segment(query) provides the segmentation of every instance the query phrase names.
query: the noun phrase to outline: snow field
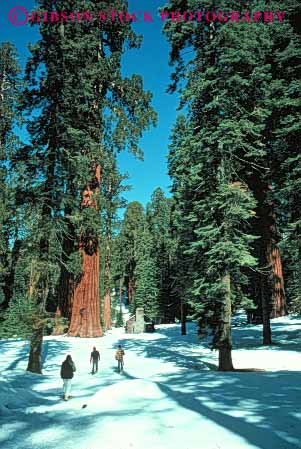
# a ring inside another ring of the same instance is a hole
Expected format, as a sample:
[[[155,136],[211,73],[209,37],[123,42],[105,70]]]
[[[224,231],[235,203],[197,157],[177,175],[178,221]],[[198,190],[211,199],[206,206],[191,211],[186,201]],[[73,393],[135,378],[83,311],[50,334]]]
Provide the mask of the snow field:
[[[2,449],[301,449],[300,403],[301,395],[300,375],[301,367],[301,320],[287,317],[273,320],[273,336],[276,344],[269,348],[261,345],[261,326],[236,326],[233,333],[234,346],[233,357],[235,369],[255,368],[265,370],[261,372],[240,372],[222,373],[214,370],[217,363],[217,354],[198,341],[193,322],[188,325],[188,335],[180,336],[180,325],[158,325],[155,334],[126,335],[122,329],[113,329],[102,338],[88,339],[62,337],[46,337],[43,349],[43,376],[26,372],[28,349],[28,343],[20,340],[0,340],[0,444]],[[71,354],[77,368],[72,387],[74,398],[67,402],[62,401],[62,382],[59,376],[60,366],[67,354]],[[125,372],[122,376],[116,372],[115,349],[120,342],[125,350]],[[100,351],[101,357],[98,374],[90,375],[89,358],[93,345]]]

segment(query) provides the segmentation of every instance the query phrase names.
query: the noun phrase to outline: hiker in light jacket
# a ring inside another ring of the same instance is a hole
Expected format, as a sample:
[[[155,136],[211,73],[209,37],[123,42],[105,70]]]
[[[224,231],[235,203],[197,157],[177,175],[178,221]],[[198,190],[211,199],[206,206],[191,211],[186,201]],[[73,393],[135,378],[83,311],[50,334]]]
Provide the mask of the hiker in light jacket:
[[[124,354],[125,354],[123,349],[122,349],[121,345],[119,345],[117,350],[115,354],[115,358],[118,362],[118,372],[123,372],[124,360],[123,361]]]
[[[67,355],[66,360],[62,363],[61,367],[61,371],[60,373],[63,380],[63,382],[64,400],[68,400],[70,396],[72,381],[72,379],[76,370],[76,368],[71,356],[72,355]]]

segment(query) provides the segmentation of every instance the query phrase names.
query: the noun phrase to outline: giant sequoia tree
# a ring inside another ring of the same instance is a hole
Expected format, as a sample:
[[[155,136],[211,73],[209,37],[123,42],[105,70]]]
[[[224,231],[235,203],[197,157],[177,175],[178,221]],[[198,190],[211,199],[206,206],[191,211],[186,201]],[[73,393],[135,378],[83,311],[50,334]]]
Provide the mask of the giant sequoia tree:
[[[301,308],[301,229],[300,225],[301,197],[301,167],[300,144],[300,39],[299,27],[301,16],[301,3],[293,1],[291,5],[283,33],[277,34],[274,26],[273,50],[274,54],[272,68],[273,78],[271,82],[268,101],[272,108],[272,113],[270,117],[270,127],[272,134],[271,144],[272,148],[272,161],[275,172],[273,179],[274,192],[279,228],[284,240],[280,243],[286,262],[284,270],[286,276],[285,281],[288,301],[288,305],[292,310],[300,312]]]
[[[97,336],[102,334],[99,322],[98,272],[99,230],[100,185],[105,148],[110,147],[118,151],[125,149],[139,154],[138,141],[143,130],[156,119],[150,104],[151,95],[143,90],[141,78],[137,75],[127,78],[121,75],[121,58],[126,45],[133,47],[139,46],[139,41],[132,31],[130,23],[110,22],[98,22],[97,13],[105,8],[105,2],[72,1],[64,0],[59,1],[39,0],[38,5],[43,10],[72,11],[77,8],[95,13],[95,19],[78,23],[42,23],[40,27],[41,39],[31,47],[31,55],[26,70],[29,86],[24,95],[24,105],[27,109],[30,123],[28,127],[33,143],[24,150],[35,185],[35,203],[39,220],[37,271],[34,287],[39,294],[37,300],[43,313],[48,303],[48,281],[53,262],[61,268],[60,284],[62,288],[58,306],[64,314],[71,314],[72,320],[70,335]],[[126,10],[126,4],[120,0],[115,0],[111,6],[117,10]],[[49,245],[49,236],[57,242],[54,254]]]

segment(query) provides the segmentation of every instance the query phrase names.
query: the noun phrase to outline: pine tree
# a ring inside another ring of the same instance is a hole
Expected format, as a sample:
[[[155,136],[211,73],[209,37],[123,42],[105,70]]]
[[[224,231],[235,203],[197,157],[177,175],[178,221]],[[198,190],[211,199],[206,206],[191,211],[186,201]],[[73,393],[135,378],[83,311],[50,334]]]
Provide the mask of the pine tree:
[[[253,214],[255,203],[246,185],[235,180],[235,171],[233,165],[227,159],[227,152],[219,145],[219,151],[214,151],[214,142],[208,147],[208,140],[200,143],[200,136],[192,137],[189,132],[179,135],[185,128],[182,117],[177,122],[183,125],[176,128],[170,155],[170,169],[171,175],[174,166],[184,168],[175,172],[174,190],[177,210],[178,256],[183,268],[180,272],[178,283],[181,287],[184,304],[189,302],[194,311],[194,316],[198,322],[200,335],[210,328],[213,334],[212,347],[219,349],[219,370],[233,370],[231,355],[231,314],[238,301],[249,301],[242,293],[242,287],[247,280],[242,271],[244,267],[254,266],[256,262],[250,253],[250,245],[254,239],[247,231],[245,223]],[[213,162],[213,156],[215,169],[207,162],[210,157]],[[207,140],[211,133],[209,128],[207,132]],[[221,143],[223,138],[221,134],[219,138]]]
[[[137,248],[137,257],[135,269],[134,271],[135,285],[133,300],[130,306],[131,312],[134,313],[138,307],[143,307],[146,318],[157,322],[159,311],[159,306],[158,297],[159,291],[157,285],[157,280],[158,278],[156,262],[152,255],[154,244],[152,237],[146,226],[145,227],[139,241],[139,244]]]
[[[21,255],[15,267],[14,283],[12,287],[12,296],[9,303],[9,307],[5,311],[3,315],[3,321],[0,326],[0,334],[1,338],[9,338],[13,337],[26,338],[30,338],[32,330],[32,317],[34,316],[35,312],[34,304],[30,299],[28,295],[28,288],[30,275],[29,268],[29,260],[24,242],[22,245]]]
[[[21,89],[20,70],[16,50],[10,42],[5,42],[0,45],[0,308],[3,310],[7,308],[11,299],[15,273],[15,266],[20,253],[21,243],[18,233],[19,223],[16,201],[16,176],[12,164],[13,159],[17,152],[19,147],[19,142],[13,131],[14,126],[20,123],[20,115],[17,110],[18,97]]]
[[[120,228],[122,225],[122,220],[119,223],[119,228],[117,234],[113,237],[112,242],[112,248],[111,255],[112,253],[111,264],[111,270],[114,292],[115,292],[113,304],[112,303],[113,307],[115,319],[115,327],[122,327],[124,324],[123,319],[122,306],[124,290],[125,279],[126,261],[126,254],[124,249],[120,232]]]
[[[147,205],[146,216],[148,227],[152,237],[153,241],[152,257],[154,258],[157,269],[158,276],[157,281],[157,285],[159,292],[160,321],[164,323],[173,322],[175,318],[176,309],[172,292],[172,276],[173,247],[171,235],[171,216],[172,200],[166,198],[162,189],[158,187],[152,194],[150,203]]]
[[[125,212],[118,240],[118,246],[116,246],[114,250],[118,252],[118,256],[123,263],[122,276],[124,278],[124,282],[127,289],[127,296],[129,305],[132,302],[135,290],[135,271],[137,264],[139,247],[145,226],[145,215],[143,207],[139,202],[135,201],[130,203],[129,204]]]
[[[191,295],[189,288],[191,284],[193,265],[190,257],[185,252],[190,242],[194,240],[194,229],[195,223],[188,222],[191,211],[193,193],[190,189],[188,179],[191,164],[195,163],[194,156],[191,150],[192,133],[188,123],[184,115],[180,114],[177,118],[176,123],[172,131],[171,143],[169,147],[168,163],[169,173],[172,179],[172,186],[171,191],[173,195],[173,205],[171,219],[171,228],[173,247],[172,279],[172,287],[171,294],[178,306],[177,314],[181,322],[181,334],[186,336],[186,320],[189,309],[189,304]]]
[[[199,285],[194,291],[195,296],[207,291],[211,303],[218,303],[221,291],[229,325],[229,297],[248,294],[248,287],[239,284],[238,277],[245,283],[251,278],[250,269],[255,263],[254,255],[258,257],[260,265],[260,295],[264,325],[264,343],[270,343],[269,318],[271,301],[275,286],[269,286],[269,278],[273,271],[270,256],[275,245],[273,215],[273,209],[263,212],[271,200],[269,185],[272,173],[269,163],[270,144],[266,137],[269,123],[270,110],[266,101],[272,76],[268,62],[272,54],[268,28],[261,24],[232,23],[222,24],[186,24],[184,28],[178,23],[169,22],[164,29],[172,45],[171,59],[178,63],[174,77],[173,90],[182,74],[188,81],[182,89],[182,105],[187,104],[189,108],[190,141],[185,144],[192,149],[191,156],[187,150],[189,176],[191,180],[182,181],[186,187],[181,196],[189,205],[191,226],[204,221],[208,229],[196,226],[187,254],[195,255],[194,249],[204,240],[209,241],[217,235],[220,250],[224,245],[225,257],[229,257],[228,266],[213,270],[214,278],[204,283],[198,280],[196,273],[200,273],[202,278],[213,262],[209,256],[217,250],[209,245],[200,255],[203,266],[192,270],[191,274],[194,285]],[[242,253],[241,265],[227,243],[227,234],[218,234],[215,226],[229,229],[229,235],[237,235],[236,246]],[[221,197],[230,201],[234,191],[237,208],[236,214],[228,215],[220,202]],[[261,221],[258,231],[248,235],[248,229],[254,216],[255,198],[257,202],[256,212]],[[188,62],[181,59],[181,52],[188,47],[192,48],[192,56]],[[222,343],[221,336],[225,332],[220,329],[214,336],[213,343],[216,347]],[[221,352],[220,369],[231,368],[231,360],[225,363]],[[222,314],[217,322],[210,323],[215,331],[223,323]],[[179,2],[176,7],[184,11],[189,2]],[[214,284],[219,278],[219,288],[210,292],[210,286]],[[241,186],[235,192],[232,186]],[[252,249],[259,246],[259,252]],[[208,303],[203,310],[207,308],[210,315]]]
[[[271,344],[270,315],[275,316],[285,313],[284,286],[281,261],[278,243],[280,238],[277,202],[278,193],[275,188],[279,182],[280,163],[286,144],[292,137],[292,142],[296,143],[296,82],[295,73],[291,66],[292,57],[297,55],[296,19],[299,9],[296,2],[288,3],[271,2],[268,7],[288,10],[285,23],[271,25],[244,23],[187,23],[183,24],[170,21],[165,25],[165,32],[171,44],[171,62],[177,64],[170,90],[175,90],[181,77],[188,80],[182,89],[181,105],[188,104],[191,127],[194,136],[199,136],[200,151],[204,151],[202,147],[204,143],[213,150],[208,156],[207,164],[214,164],[213,175],[220,166],[221,159],[216,160],[217,148],[221,144],[227,166],[232,166],[237,179],[230,175],[230,184],[243,181],[257,202],[256,218],[249,221],[252,226],[252,234],[256,236],[251,253],[259,260],[259,270],[252,271],[245,269],[252,286],[245,289],[255,300],[263,320],[263,335],[265,344]],[[193,7],[195,2],[181,1],[174,2],[165,9],[170,11],[175,8],[182,12]],[[241,11],[247,4],[233,2],[229,4],[222,2],[218,7]],[[252,4],[253,9],[262,9],[264,2]],[[279,127],[279,123],[288,124],[283,134]],[[203,6],[212,9],[211,2],[205,2]],[[182,57],[184,49],[190,56]],[[192,191],[201,187],[192,185]],[[197,164],[197,157],[192,163]],[[289,119],[285,118],[289,111]],[[178,170],[175,166],[173,174]]]

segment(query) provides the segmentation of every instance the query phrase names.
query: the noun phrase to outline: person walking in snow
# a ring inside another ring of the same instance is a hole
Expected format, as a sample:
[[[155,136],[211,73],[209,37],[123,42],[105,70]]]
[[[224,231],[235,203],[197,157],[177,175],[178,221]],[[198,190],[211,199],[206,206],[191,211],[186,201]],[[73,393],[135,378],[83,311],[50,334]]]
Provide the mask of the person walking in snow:
[[[91,352],[90,361],[90,365],[92,362],[92,374],[97,373],[98,369],[98,363],[100,359],[100,355],[98,350],[96,350],[96,347],[93,347],[93,351]]]
[[[118,362],[118,370],[119,374],[121,372],[122,374],[123,370],[124,362],[123,358],[125,353],[121,346],[122,345],[119,345],[117,350],[115,354],[115,358]]]
[[[76,370],[76,368],[71,356],[72,355],[67,355],[66,360],[62,363],[61,367],[61,371],[60,373],[63,380],[64,401],[65,400],[66,401],[69,399],[71,390],[72,380],[74,373]]]

